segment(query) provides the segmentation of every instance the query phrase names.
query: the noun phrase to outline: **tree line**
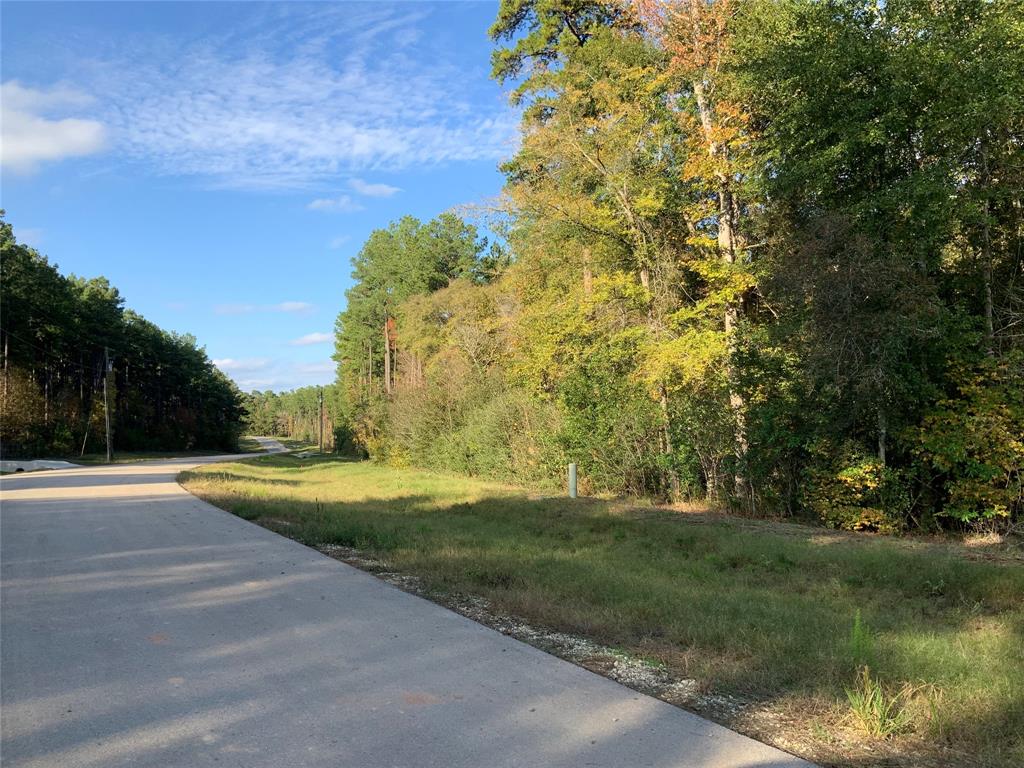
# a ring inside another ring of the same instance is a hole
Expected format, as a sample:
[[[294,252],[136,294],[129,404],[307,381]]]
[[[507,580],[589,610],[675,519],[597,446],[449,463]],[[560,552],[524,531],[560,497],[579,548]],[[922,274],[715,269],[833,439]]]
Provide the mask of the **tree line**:
[[[339,391],[337,385],[328,385],[323,387],[309,386],[281,393],[270,391],[254,391],[243,395],[246,428],[249,434],[293,438],[310,444],[319,443],[322,434],[325,451],[343,450],[350,452],[355,449],[348,439],[345,420],[342,418],[338,396]]]
[[[16,241],[11,223],[0,217],[0,347],[2,379],[0,386],[0,440],[5,457],[73,456],[106,450],[103,386],[106,379],[113,448],[120,450],[183,450],[192,449],[235,450],[241,427],[241,395],[234,383],[213,365],[194,337],[165,331],[124,306],[124,299],[106,279],[66,276],[34,249]]]
[[[489,223],[507,245],[489,250],[474,228],[449,214],[425,225],[409,217],[371,235],[354,261],[356,283],[337,322],[338,407],[355,443],[380,460],[531,482],[557,482],[567,461],[576,461],[590,490],[712,501],[754,513],[816,516],[832,526],[890,532],[956,525],[1004,525],[1020,519],[1024,499],[1024,25],[1018,0],[692,0],[625,2],[502,0],[494,26],[493,75],[508,86],[523,115],[520,148],[505,164],[505,201]]]

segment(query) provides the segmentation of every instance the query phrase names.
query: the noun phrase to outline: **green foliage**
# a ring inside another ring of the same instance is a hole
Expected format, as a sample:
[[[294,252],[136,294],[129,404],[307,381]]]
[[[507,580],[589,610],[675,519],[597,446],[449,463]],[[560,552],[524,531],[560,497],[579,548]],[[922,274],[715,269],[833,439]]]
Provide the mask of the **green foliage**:
[[[318,445],[321,437],[321,425],[325,451],[358,452],[354,444],[351,429],[347,422],[343,411],[342,392],[335,384],[324,387],[309,386],[282,393],[254,391],[243,396],[246,432],[253,435],[284,437],[305,443]],[[321,424],[321,397],[323,402],[323,420]]]
[[[666,468],[663,464],[661,439],[662,415],[643,384],[634,375],[637,353],[635,337],[620,336],[610,345],[607,338],[602,338],[581,351],[580,357],[559,382],[555,391],[558,402],[563,412],[563,423],[559,436],[566,459],[578,463],[584,478],[583,492],[624,492],[637,495],[648,493],[667,494],[664,482]]]
[[[685,4],[503,0],[492,30],[494,75],[524,108],[519,149],[502,166],[507,182],[497,251],[488,255],[474,228],[448,213],[425,225],[409,216],[371,234],[354,263],[354,284],[337,325],[338,380],[332,417],[349,442],[382,462],[559,484],[567,461],[579,463],[584,491],[705,500],[759,514],[808,516],[837,528],[894,533],[940,527],[1011,525],[1021,517],[1021,337],[1024,162],[1024,32],[1017,0],[834,0],[723,0]]]
[[[964,523],[1019,519],[1024,512],[1024,366],[1024,355],[1018,352],[1001,360],[985,359],[975,370],[961,370],[954,378],[957,396],[938,400],[911,434],[915,454],[936,476],[946,497],[941,514]]]
[[[236,448],[241,416],[240,394],[234,384],[215,367],[193,337],[164,331],[123,306],[123,298],[106,279],[64,276],[40,254],[16,240],[11,225],[0,218],[0,353],[4,357],[0,401],[0,437],[5,455],[64,456],[104,449],[105,431],[102,392],[106,349],[111,355],[111,370],[106,374],[114,447],[119,451],[212,449],[228,451]]]
[[[604,0],[502,0],[496,20],[488,32],[494,41],[509,41],[512,45],[497,48],[492,55],[492,76],[501,81],[516,80],[522,76],[524,69],[530,70],[513,93],[513,101],[519,103],[526,95],[545,91],[551,82],[550,74],[567,50],[581,47],[598,31],[608,25],[624,26],[630,24],[632,18],[626,13],[627,3]]]
[[[910,509],[910,501],[904,480],[898,471],[885,466],[876,458],[858,454],[856,445],[848,443],[834,450],[824,445],[818,448],[810,466],[804,491],[804,505],[830,527],[848,530],[875,531],[883,533],[896,533],[904,529]]]
[[[876,679],[872,679],[869,668],[865,666],[859,670],[854,686],[846,688],[846,694],[854,720],[867,734],[875,738],[887,739],[905,732],[912,727],[912,716],[905,706],[906,689],[894,695],[889,694]]]
[[[861,611],[859,607],[855,612],[848,643],[848,654],[857,667],[866,667],[872,660],[874,649],[874,641],[870,630],[862,619]]]

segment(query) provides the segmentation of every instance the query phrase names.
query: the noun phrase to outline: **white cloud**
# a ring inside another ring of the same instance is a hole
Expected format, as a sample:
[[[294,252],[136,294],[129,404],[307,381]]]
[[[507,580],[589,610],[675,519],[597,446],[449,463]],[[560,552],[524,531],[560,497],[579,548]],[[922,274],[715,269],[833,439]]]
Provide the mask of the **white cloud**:
[[[330,361],[325,361],[321,362],[296,365],[296,370],[302,374],[309,374],[313,375],[320,374],[333,374],[336,370],[336,366],[334,362]]]
[[[307,302],[297,301],[286,301],[277,304],[269,305],[259,305],[247,303],[227,303],[214,305],[214,313],[220,315],[233,315],[250,314],[256,312],[276,312],[310,314],[316,310],[315,305]]]
[[[69,157],[89,155],[102,150],[106,143],[106,130],[103,124],[95,120],[70,117],[52,117],[56,113],[88,105],[91,100],[84,93],[62,86],[41,90],[26,87],[15,81],[9,81],[0,85],[0,166],[21,173],[31,173],[43,162],[56,161]]]
[[[201,177],[213,186],[237,188],[317,188],[341,178],[450,162],[498,159],[511,153],[518,131],[518,117],[504,101],[498,86],[487,81],[485,60],[468,67],[451,46],[431,35],[421,35],[423,17],[445,11],[421,6],[346,3],[342,4],[276,4],[240,11],[231,30],[192,39],[143,33],[129,39],[82,42],[61,53],[76,63],[76,76],[90,93],[103,94],[102,116],[120,152],[164,175]],[[361,194],[384,196],[394,193],[389,184],[367,183]]]
[[[41,247],[44,237],[44,231],[39,228],[23,228],[18,229],[16,233],[17,240],[21,243],[37,249]]]
[[[340,235],[335,237],[334,237],[329,241],[328,246],[330,249],[335,250],[341,248],[345,244],[350,241],[351,237],[348,235]]]
[[[314,332],[288,342],[293,346],[306,346],[330,342],[334,339],[334,334]]]
[[[213,359],[213,364],[224,372],[229,374],[248,373],[264,370],[273,362],[267,358],[244,358],[240,359],[232,358]]]
[[[307,207],[311,210],[342,212],[355,212],[364,210],[364,206],[355,201],[348,195],[343,194],[336,198],[330,198],[316,199],[309,203]]]
[[[256,306],[251,304],[230,303],[226,304],[219,304],[214,307],[214,312],[219,315],[235,315],[252,313],[257,310]]]
[[[358,194],[371,197],[388,197],[392,196],[401,190],[401,188],[382,183],[370,183],[358,178],[352,178],[349,183],[350,188]]]
[[[282,391],[304,386],[328,384],[334,380],[336,371],[334,362],[327,360],[303,363],[289,360],[260,358],[246,359],[228,359],[214,360],[215,364],[235,381],[242,390],[249,391],[256,389]]]
[[[292,301],[287,301],[273,306],[271,310],[292,313],[309,313],[315,310],[314,305],[306,302]]]

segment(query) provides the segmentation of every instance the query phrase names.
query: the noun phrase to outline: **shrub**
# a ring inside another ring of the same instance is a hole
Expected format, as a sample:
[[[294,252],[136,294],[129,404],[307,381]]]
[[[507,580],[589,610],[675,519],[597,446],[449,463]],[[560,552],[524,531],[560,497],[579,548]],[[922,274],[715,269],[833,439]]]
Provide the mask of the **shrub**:
[[[885,466],[876,458],[863,455],[849,443],[836,452],[820,445],[815,452],[817,460],[809,469],[802,503],[830,527],[849,530],[897,533],[904,528],[911,501],[904,477],[899,471]]]
[[[1017,354],[1000,361],[986,360],[974,371],[960,371],[956,376],[958,396],[938,402],[911,434],[915,454],[923,464],[934,472],[945,497],[945,503],[939,514],[966,523],[981,523],[1020,518],[1024,508],[1024,385],[1024,355]]]

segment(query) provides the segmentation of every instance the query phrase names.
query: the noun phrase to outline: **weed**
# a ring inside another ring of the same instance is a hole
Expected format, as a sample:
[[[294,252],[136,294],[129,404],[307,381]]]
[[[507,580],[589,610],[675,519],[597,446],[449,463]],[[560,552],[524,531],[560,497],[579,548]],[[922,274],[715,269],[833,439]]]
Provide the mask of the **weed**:
[[[875,738],[886,739],[903,733],[910,729],[912,722],[912,717],[904,705],[909,691],[905,688],[894,695],[887,694],[880,682],[872,677],[868,667],[864,666],[859,671],[853,687],[846,688],[846,694],[854,720],[869,735]]]
[[[862,620],[861,610],[858,608],[855,613],[848,641],[848,652],[855,665],[859,667],[868,665],[872,660],[874,642],[869,628]]]

